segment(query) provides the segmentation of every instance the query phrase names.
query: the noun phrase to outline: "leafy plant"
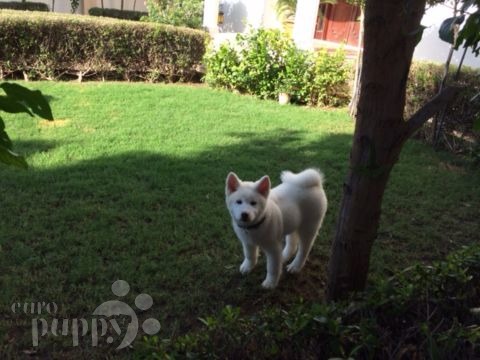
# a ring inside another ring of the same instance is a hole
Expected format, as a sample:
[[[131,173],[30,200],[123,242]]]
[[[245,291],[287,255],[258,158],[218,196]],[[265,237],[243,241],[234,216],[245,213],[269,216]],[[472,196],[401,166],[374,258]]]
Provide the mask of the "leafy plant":
[[[146,0],[145,3],[147,7],[149,15],[146,20],[177,26],[184,26],[194,28],[200,28],[202,24],[203,8],[203,0]]]
[[[344,104],[348,101],[349,95],[348,86],[347,82],[350,76],[350,70],[345,63],[345,52],[341,49],[330,55],[327,50],[322,50],[315,54],[314,59],[314,65],[312,86],[310,102],[314,104],[319,103],[330,106],[338,106]]]
[[[20,85],[12,83],[5,82],[0,85],[0,87],[6,95],[0,95],[0,110],[9,113],[25,113],[31,116],[37,115],[48,120],[53,120],[52,112],[48,103],[40,91],[36,91],[30,90]],[[0,116],[0,161],[7,165],[11,165],[23,168],[28,168],[25,158],[13,151],[13,145],[5,129],[5,123]]]
[[[396,274],[390,278],[377,283],[371,288],[345,302],[326,304],[307,304],[301,301],[287,309],[267,308],[253,315],[241,314],[240,309],[227,306],[216,315],[200,319],[204,326],[203,330],[163,341],[156,338],[145,339],[141,353],[157,355],[162,358],[204,357],[221,358],[250,358],[254,353],[257,358],[282,358],[286,359],[319,358],[412,358],[475,358],[480,354],[476,345],[480,340],[480,328],[474,306],[478,306],[478,299],[480,267],[480,246],[471,246],[449,256],[446,260],[430,266],[416,265]]]
[[[339,50],[332,55],[324,51],[316,54],[298,49],[289,37],[277,30],[254,29],[247,33],[238,35],[234,44],[224,43],[217,50],[213,48],[208,51],[204,59],[207,70],[205,81],[212,86],[225,88],[255,95],[263,99],[274,99],[282,92],[287,92],[295,103],[315,105],[344,105],[348,98],[347,83],[349,72],[343,51]]]
[[[462,24],[466,16],[467,18],[464,26],[459,32],[456,40],[455,47],[457,50],[462,43],[464,48],[471,48],[477,57],[480,53],[480,0],[462,0],[461,2],[460,15],[453,18],[446,19],[442,24],[440,31],[440,36],[442,40],[447,41],[453,44],[453,24]],[[478,8],[472,13],[468,13],[467,11],[473,8],[474,4]]]
[[[278,0],[276,4],[276,12],[284,30],[289,34],[291,34],[293,30],[297,0]]]

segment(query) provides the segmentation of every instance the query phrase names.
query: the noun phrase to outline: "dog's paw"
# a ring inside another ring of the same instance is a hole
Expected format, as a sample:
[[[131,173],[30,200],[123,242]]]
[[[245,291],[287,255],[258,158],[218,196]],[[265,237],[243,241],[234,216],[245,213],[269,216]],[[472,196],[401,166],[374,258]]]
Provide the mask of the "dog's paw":
[[[275,280],[268,277],[262,282],[262,287],[265,289],[274,289],[276,287],[277,283]]]
[[[302,270],[303,266],[299,265],[294,261],[292,261],[286,268],[288,272],[294,274],[298,273]]]
[[[245,259],[240,266],[239,271],[240,269],[240,273],[244,275],[247,274],[254,268],[255,264],[249,260]]]

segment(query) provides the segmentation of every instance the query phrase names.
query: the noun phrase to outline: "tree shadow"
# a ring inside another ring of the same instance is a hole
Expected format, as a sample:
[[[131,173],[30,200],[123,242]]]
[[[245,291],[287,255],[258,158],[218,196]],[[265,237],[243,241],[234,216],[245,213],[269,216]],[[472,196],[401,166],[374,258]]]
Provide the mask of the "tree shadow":
[[[231,133],[232,143],[208,148],[201,152],[180,158],[158,153],[132,152],[109,157],[101,157],[60,167],[22,171],[0,168],[0,183],[5,192],[2,203],[5,215],[0,218],[2,291],[0,302],[41,300],[57,302],[63,314],[72,317],[88,317],[97,305],[114,297],[109,288],[115,280],[124,279],[130,284],[131,290],[125,301],[133,304],[135,296],[143,292],[153,296],[154,305],[147,315],[160,320],[166,338],[171,331],[182,331],[199,325],[197,318],[217,311],[225,305],[241,306],[243,312],[251,312],[267,304],[285,307],[301,298],[307,300],[322,300],[325,283],[325,272],[342,190],[343,179],[347,170],[351,136],[334,134],[306,143],[304,132],[285,129],[265,134],[251,133]],[[251,275],[244,277],[237,272],[242,259],[241,247],[231,228],[229,216],[224,204],[224,186],[226,174],[234,170],[242,179],[254,180],[268,173],[276,186],[281,170],[299,171],[307,167],[320,167],[326,176],[325,188],[330,204],[324,224],[305,269],[299,276],[284,274],[278,289],[270,292],[261,290],[260,285],[265,275],[265,263],[263,258]],[[440,170],[442,177],[431,177],[432,171],[425,166],[426,159],[413,163],[416,174],[412,176],[409,162],[397,169],[392,176],[392,192],[386,199],[386,208],[403,196],[405,180],[411,188],[421,188],[426,178],[433,189],[445,187],[445,182],[454,179],[459,182],[478,181],[480,176],[448,176]],[[396,214],[396,220],[386,221],[381,233],[389,234],[397,221],[411,228],[403,229],[402,236],[410,233],[413,239],[420,227],[408,223],[408,213],[419,209],[425,212],[443,205],[441,192],[419,203],[409,200],[402,203],[402,212],[390,211],[388,215]],[[47,151],[56,144],[42,141],[18,142],[19,147],[29,154],[35,151]],[[407,147],[406,156],[413,157],[418,150],[417,145]],[[478,190],[474,195],[454,194],[453,198],[478,197]],[[399,248],[394,251],[410,256],[411,249]],[[389,245],[385,240],[378,239],[380,245]],[[424,219],[433,225],[436,219]]]
[[[15,151],[24,156],[29,156],[35,153],[47,152],[53,149],[59,145],[58,141],[42,140],[36,139],[38,140],[15,140],[14,147]]]

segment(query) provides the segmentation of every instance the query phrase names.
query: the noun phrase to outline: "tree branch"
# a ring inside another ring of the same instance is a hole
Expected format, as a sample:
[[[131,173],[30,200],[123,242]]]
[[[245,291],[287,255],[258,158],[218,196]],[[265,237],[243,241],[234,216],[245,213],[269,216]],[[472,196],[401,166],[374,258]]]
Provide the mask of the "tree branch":
[[[462,88],[460,87],[451,86],[445,88],[415,113],[407,122],[407,138],[414,134],[424,123],[432,117],[440,110],[450,102],[454,99],[454,98]]]

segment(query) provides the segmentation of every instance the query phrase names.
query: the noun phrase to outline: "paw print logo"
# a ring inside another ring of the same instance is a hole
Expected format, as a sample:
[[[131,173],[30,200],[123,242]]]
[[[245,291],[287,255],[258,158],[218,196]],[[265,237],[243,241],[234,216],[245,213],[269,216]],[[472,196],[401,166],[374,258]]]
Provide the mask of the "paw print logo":
[[[131,344],[136,337],[139,329],[138,318],[134,310],[127,304],[118,300],[113,300],[102,303],[94,310],[93,315],[99,315],[105,317],[122,316],[127,316],[131,319],[124,337],[116,349],[119,350]],[[113,294],[119,297],[124,297],[129,293],[130,287],[127,281],[122,280],[118,280],[113,283],[111,288]],[[150,295],[141,293],[135,299],[135,305],[140,311],[145,311],[151,308],[153,304],[153,300]],[[159,332],[161,327],[159,321],[153,318],[149,318],[142,323],[142,328],[145,333],[149,335],[153,335]],[[118,335],[121,335],[122,331],[115,318],[108,319],[112,327]],[[99,319],[101,326],[100,336],[105,335],[108,327],[106,319]],[[110,344],[114,341],[114,337],[110,336],[105,340]],[[95,326],[95,342],[98,342],[98,330]]]

